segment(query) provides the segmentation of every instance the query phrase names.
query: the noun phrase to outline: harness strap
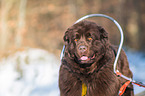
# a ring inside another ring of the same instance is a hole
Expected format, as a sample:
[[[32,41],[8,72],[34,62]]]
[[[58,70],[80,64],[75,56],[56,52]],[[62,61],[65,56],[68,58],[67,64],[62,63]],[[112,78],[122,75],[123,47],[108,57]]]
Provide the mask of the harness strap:
[[[124,91],[125,93],[126,88],[130,83],[132,81],[128,81],[120,88],[119,92],[119,96],[123,95]]]
[[[82,95],[80,96],[86,96],[87,92],[87,87],[85,83],[82,83]]]
[[[141,82],[140,82],[134,81],[136,82],[132,82],[132,83],[141,87],[144,87],[145,89],[145,84],[144,84]]]
[[[128,84],[129,82],[133,83],[133,84],[138,85],[138,86],[143,87],[145,88],[145,84],[143,84],[142,82],[137,82],[137,81],[132,80],[132,79],[125,76],[117,70],[117,69],[116,74],[118,76],[122,77],[123,78],[129,81],[126,82]],[[125,85],[123,85],[124,87]],[[121,87],[120,90],[121,90]],[[124,90],[126,89],[126,88]],[[121,94],[121,93],[119,92]],[[128,83],[127,82],[128,82]],[[127,86],[126,86],[127,87]],[[124,93],[124,92],[123,93]],[[121,96],[121,95],[120,96]]]

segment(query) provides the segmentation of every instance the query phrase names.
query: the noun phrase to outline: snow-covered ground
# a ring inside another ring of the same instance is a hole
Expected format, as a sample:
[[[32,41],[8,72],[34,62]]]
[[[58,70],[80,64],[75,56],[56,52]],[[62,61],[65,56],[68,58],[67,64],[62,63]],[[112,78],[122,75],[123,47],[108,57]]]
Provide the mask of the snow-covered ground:
[[[0,62],[0,96],[59,96],[58,83],[58,79],[59,61],[54,55],[49,53],[46,51],[39,49],[29,49],[22,52],[18,52],[15,54],[8,57],[4,59]]]
[[[126,52],[127,54],[128,59],[130,66],[130,68],[133,73],[134,80],[140,82],[144,83],[145,85],[145,54],[144,54],[140,52],[128,51]],[[137,86],[138,85],[134,85],[134,89],[135,93],[136,94],[145,90],[145,88]]]
[[[24,51],[18,52],[5,58],[0,61],[0,96],[59,96],[58,81],[58,77],[60,62],[53,54],[47,52],[47,51],[40,49],[35,49],[31,48],[29,49]],[[143,54],[134,52],[127,51],[127,53],[128,59],[130,63],[130,67],[133,72],[135,80],[140,81],[145,83],[145,61],[145,57],[143,57]],[[141,88],[135,85],[135,93],[138,93],[145,89],[143,88]]]

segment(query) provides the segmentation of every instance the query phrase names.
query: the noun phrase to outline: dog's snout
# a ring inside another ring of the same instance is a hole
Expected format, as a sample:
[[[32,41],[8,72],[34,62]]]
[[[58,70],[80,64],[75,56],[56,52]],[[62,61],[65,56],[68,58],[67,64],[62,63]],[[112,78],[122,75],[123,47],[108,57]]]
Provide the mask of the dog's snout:
[[[87,51],[87,46],[83,45],[81,45],[80,47],[79,45],[79,50],[80,52],[84,52]]]

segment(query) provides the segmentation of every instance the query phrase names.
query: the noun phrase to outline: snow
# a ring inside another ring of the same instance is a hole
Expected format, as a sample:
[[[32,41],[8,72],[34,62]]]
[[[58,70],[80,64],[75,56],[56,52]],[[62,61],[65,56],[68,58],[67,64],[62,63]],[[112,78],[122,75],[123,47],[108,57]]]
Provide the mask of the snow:
[[[59,96],[58,81],[58,75],[59,65],[60,63],[54,55],[49,53],[46,51],[39,49],[32,49],[33,48],[20,52],[18,52],[15,54],[3,59],[0,63],[0,96]]]
[[[60,60],[57,58],[52,54],[44,50],[40,49],[29,48],[29,49],[22,51],[16,53],[7,57],[2,59],[0,62],[0,96],[59,96],[58,79],[59,68],[60,64]],[[134,75],[134,80],[140,81],[145,83],[145,72],[144,67],[145,69],[145,63],[144,65],[145,59],[144,54],[138,52],[126,51],[130,65],[130,67]],[[144,90],[145,90],[144,88],[134,85],[135,90],[135,94],[136,94]]]
[[[135,81],[142,82],[144,85],[145,83],[145,54],[144,54],[140,52],[129,51],[125,52],[127,53],[128,60],[130,65],[130,68],[133,73],[133,78]],[[145,91],[145,88],[137,86],[138,85],[134,85],[134,90],[135,94],[139,93],[143,91]]]

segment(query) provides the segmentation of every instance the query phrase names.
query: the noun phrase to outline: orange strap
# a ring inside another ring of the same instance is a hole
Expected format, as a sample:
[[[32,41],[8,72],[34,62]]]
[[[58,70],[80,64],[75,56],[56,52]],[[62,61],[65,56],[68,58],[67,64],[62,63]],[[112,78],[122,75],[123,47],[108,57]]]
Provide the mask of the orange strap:
[[[119,92],[119,96],[120,96],[125,92],[126,88],[130,83],[132,81],[128,81],[120,88]]]

